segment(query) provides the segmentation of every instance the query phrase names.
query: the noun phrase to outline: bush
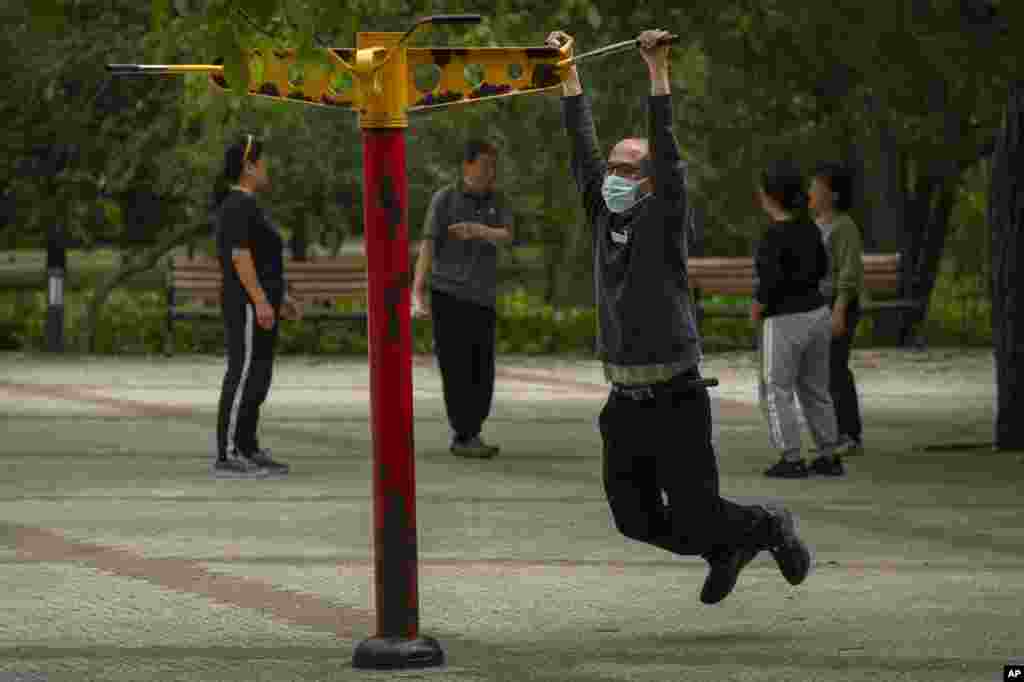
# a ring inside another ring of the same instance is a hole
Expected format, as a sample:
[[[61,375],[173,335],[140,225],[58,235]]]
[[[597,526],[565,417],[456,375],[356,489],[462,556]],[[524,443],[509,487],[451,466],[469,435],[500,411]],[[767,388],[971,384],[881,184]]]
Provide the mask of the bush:
[[[592,305],[558,309],[544,303],[542,297],[521,286],[498,296],[497,351],[502,354],[593,354],[597,330],[596,310]],[[924,332],[929,345],[991,345],[992,338],[987,282],[981,277],[956,276],[947,265],[938,278]],[[115,290],[103,312],[96,339],[97,354],[162,354],[166,319],[166,297],[162,291]],[[43,348],[47,303],[45,290],[20,290],[0,292],[0,350],[37,350]],[[283,321],[281,326],[278,349],[282,354],[309,353],[366,355],[369,345],[364,325],[356,323],[321,324],[318,333],[314,323]],[[224,348],[223,327],[218,320],[175,323],[174,347],[175,353],[223,354]],[[754,329],[747,319],[707,317],[701,330],[705,351],[751,348]],[[67,291],[65,313],[66,347],[75,348],[83,328],[85,304],[93,290]],[[413,351],[421,355],[432,350],[432,323],[428,320],[412,321]],[[871,316],[859,325],[855,344],[860,347],[877,346]],[[707,299],[709,303],[748,306],[750,301],[741,297],[716,297]],[[336,309],[350,311],[362,309],[358,302],[337,303]]]
[[[951,265],[944,265],[937,278],[935,289],[931,298],[928,317],[924,326],[924,333],[930,344],[940,346],[992,346],[993,336],[991,312],[992,308],[988,279],[983,273],[972,275],[956,274]]]

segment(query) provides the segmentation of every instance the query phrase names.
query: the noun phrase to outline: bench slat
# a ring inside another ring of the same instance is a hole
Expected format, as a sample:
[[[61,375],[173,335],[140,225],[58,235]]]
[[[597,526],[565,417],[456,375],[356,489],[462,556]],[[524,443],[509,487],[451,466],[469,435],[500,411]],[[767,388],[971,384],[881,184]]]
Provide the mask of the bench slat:
[[[289,284],[297,286],[323,285],[336,286],[360,285],[366,288],[368,280],[365,276],[344,276],[292,278],[288,279]],[[218,276],[200,276],[191,275],[184,277],[178,278],[173,281],[174,285],[181,288],[212,286],[221,286],[222,279]]]
[[[688,260],[688,274],[691,287],[707,295],[752,295],[754,286],[754,259],[750,257],[695,257]],[[898,292],[900,275],[900,253],[891,254],[862,254],[865,288],[870,292],[886,295]]]

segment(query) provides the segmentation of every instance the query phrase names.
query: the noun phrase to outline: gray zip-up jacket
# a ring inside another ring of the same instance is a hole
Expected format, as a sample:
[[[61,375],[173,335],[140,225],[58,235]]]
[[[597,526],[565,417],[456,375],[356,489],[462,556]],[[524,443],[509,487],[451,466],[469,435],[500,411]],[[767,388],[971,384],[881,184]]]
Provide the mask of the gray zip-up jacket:
[[[572,142],[572,171],[583,201],[594,244],[595,289],[599,321],[598,354],[604,364],[606,378],[613,383],[633,385],[663,382],[699,364],[701,352],[688,285],[686,225],[687,213],[686,172],[672,128],[671,95],[648,97],[650,157],[654,168],[654,192],[624,214],[613,214],[607,207],[601,194],[607,164],[600,151],[587,95],[562,97],[564,123]]]

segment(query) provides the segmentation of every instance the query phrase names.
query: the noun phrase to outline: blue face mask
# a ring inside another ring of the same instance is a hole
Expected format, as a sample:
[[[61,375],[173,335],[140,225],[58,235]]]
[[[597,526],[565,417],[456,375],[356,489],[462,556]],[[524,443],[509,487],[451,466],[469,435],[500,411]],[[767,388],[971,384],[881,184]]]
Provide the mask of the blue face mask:
[[[633,207],[639,200],[639,186],[641,181],[634,181],[614,175],[606,175],[602,189],[602,195],[609,210],[614,213],[624,213]]]

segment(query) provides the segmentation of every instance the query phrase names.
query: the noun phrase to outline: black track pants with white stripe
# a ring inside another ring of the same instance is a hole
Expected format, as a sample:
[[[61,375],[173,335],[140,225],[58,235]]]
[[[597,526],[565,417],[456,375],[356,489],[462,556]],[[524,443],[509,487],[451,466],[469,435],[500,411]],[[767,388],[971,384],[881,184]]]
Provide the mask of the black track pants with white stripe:
[[[269,331],[259,326],[253,304],[246,303],[242,305],[224,304],[225,337],[227,356],[227,370],[224,378],[219,405],[217,442],[219,456],[251,452],[258,448],[257,431],[260,408],[268,394],[272,376],[272,368],[278,332],[278,309],[275,307],[275,323]]]

